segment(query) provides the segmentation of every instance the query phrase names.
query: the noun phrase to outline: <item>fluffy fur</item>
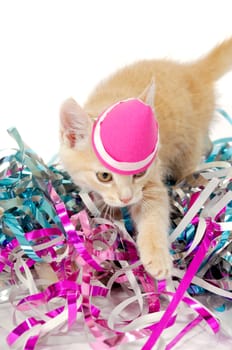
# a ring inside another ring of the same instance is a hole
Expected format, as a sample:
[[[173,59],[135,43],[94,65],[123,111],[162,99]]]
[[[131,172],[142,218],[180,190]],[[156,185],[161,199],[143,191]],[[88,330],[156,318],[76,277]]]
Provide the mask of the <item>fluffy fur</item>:
[[[61,140],[60,155],[63,164],[74,180],[82,189],[98,192],[106,204],[112,207],[122,207],[126,205],[130,208],[131,214],[137,228],[137,242],[141,260],[147,271],[157,278],[164,278],[170,275],[171,269],[171,260],[168,247],[169,207],[168,195],[163,180],[166,176],[172,176],[175,180],[179,180],[196,169],[204,150],[208,130],[215,108],[215,101],[214,82],[232,68],[232,39],[228,39],[216,47],[206,56],[195,62],[183,64],[167,60],[144,60],[125,67],[100,83],[89,97],[83,109],[72,99],[65,101],[61,109],[60,140]],[[92,148],[90,138],[93,121],[102,111],[114,103],[130,97],[138,97],[151,104],[155,111],[160,126],[160,148],[158,152],[158,156],[146,173],[139,176],[130,176],[111,174],[97,159]],[[153,86],[149,89],[152,79],[155,85],[155,96],[152,96]],[[99,174],[109,180],[104,181]]]

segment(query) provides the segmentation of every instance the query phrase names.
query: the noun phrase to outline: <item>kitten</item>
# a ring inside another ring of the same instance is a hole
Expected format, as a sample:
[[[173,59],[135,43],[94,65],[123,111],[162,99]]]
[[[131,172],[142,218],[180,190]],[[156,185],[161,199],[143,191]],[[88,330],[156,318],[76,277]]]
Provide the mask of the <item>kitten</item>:
[[[137,230],[137,243],[141,260],[146,270],[157,279],[162,279],[170,276],[172,264],[168,244],[169,216],[169,203],[167,191],[164,180],[167,176],[171,176],[177,181],[194,171],[199,163],[204,149],[208,130],[215,108],[215,101],[214,82],[232,68],[232,38],[225,41],[212,50],[209,54],[195,62],[182,64],[167,60],[146,60],[140,61],[121,69],[98,85],[90,96],[82,109],[73,99],[69,99],[62,105],[60,115],[60,156],[62,163],[73,179],[75,183],[85,190],[98,192],[108,206],[119,207],[128,206]],[[95,153],[90,140],[95,118],[108,108],[117,102],[130,98],[137,98],[152,106],[159,123],[160,143],[157,156],[147,170],[135,175],[123,175],[111,171],[100,162]]]

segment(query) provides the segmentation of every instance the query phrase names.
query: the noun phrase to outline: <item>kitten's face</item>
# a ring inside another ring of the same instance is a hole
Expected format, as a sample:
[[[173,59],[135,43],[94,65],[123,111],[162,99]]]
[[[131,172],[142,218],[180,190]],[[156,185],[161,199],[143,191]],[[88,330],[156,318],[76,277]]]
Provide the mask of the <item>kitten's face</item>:
[[[91,140],[91,131],[94,123],[74,100],[70,99],[65,102],[61,109],[61,118],[60,139],[61,143],[60,152],[60,157],[64,166],[69,173],[76,184],[85,190],[97,192],[103,199],[106,204],[112,207],[121,207],[131,205],[137,203],[143,199],[143,189],[151,175],[153,165],[145,172],[135,175],[121,175],[111,172],[100,163],[95,154],[92,148]]]
[[[60,154],[62,162],[76,184],[86,191],[93,191],[100,194],[106,204],[112,207],[122,207],[131,205],[137,203],[143,199],[143,189],[151,176],[152,166],[145,172],[134,175],[121,175],[111,172],[100,163],[92,150],[90,144],[88,149],[80,151],[70,148],[62,144]]]

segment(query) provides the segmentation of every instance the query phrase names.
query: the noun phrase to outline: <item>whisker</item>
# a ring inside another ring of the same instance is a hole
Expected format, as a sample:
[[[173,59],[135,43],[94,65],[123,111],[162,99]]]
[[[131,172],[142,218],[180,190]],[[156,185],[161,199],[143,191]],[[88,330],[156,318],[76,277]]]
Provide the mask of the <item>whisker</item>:
[[[114,219],[115,208],[111,207],[110,208],[109,218],[110,220]]]
[[[99,208],[100,211],[100,209],[104,204],[105,206],[105,203],[103,199],[102,198],[98,198],[95,200],[94,201],[95,205]]]
[[[101,211],[101,215],[104,219],[105,218],[107,210],[107,208],[108,208],[106,204],[104,203],[102,206]]]
[[[107,219],[108,219],[110,210],[110,206],[106,204],[106,210],[104,214],[104,218]]]

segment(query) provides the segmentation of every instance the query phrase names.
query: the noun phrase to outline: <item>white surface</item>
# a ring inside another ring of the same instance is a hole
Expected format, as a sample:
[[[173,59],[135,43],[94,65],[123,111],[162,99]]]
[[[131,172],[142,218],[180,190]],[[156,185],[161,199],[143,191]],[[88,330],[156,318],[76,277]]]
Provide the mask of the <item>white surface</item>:
[[[57,0],[10,0],[0,2],[0,42],[1,46],[0,67],[0,149],[13,145],[5,130],[12,125],[16,126],[27,143],[47,161],[58,149],[58,114],[60,103],[69,96],[73,97],[82,104],[95,84],[113,70],[136,59],[166,56],[184,61],[199,57],[220,41],[232,34],[231,0],[174,0],[126,0],[111,1],[107,0],[90,1],[66,0],[61,1]],[[175,349],[197,350],[210,347],[222,350],[232,349],[232,339],[221,333],[217,336],[213,336],[207,327],[200,326],[189,334]],[[217,103],[223,107],[232,114],[232,75],[229,74],[218,83],[219,98]],[[0,350],[6,350],[5,336],[12,328],[12,310],[9,304],[1,304],[0,309]],[[75,340],[63,338],[66,344],[40,348],[44,350],[56,349],[61,350],[67,349],[67,342],[69,350],[89,349],[88,345],[77,345]],[[126,345],[123,349],[142,349],[138,342],[135,346]],[[232,135],[230,128],[224,123],[222,128],[228,135]],[[171,339],[174,330],[168,330],[166,336]],[[231,315],[229,315],[227,324],[231,323]],[[218,129],[213,133],[217,136]]]

